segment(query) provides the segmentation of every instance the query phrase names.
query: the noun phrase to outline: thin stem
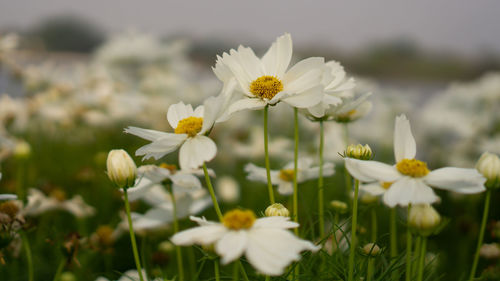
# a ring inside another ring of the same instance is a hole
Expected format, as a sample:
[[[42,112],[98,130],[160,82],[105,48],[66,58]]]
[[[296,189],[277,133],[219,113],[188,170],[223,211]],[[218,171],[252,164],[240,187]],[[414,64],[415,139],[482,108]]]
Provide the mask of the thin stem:
[[[64,267],[66,263],[66,260],[63,258],[59,264],[57,268],[56,273],[55,273],[53,281],[59,281],[61,275],[63,271]]]
[[[294,163],[293,186],[293,220],[298,223],[298,185],[297,181],[298,165],[298,144],[299,140],[298,121],[298,109],[294,107]],[[298,234],[298,228],[295,228],[294,231],[297,236]]]
[[[348,194],[348,196],[350,192],[352,187],[352,180],[351,176],[348,171],[344,162],[344,172],[346,187],[346,194]],[[349,144],[349,140],[348,123],[345,123],[344,126],[344,136],[345,148],[346,146],[346,149]]]
[[[270,276],[266,276],[265,279],[265,281],[270,281]]]
[[[30,244],[28,239],[26,233],[23,232],[21,235],[22,239],[23,246],[25,250],[28,266],[28,279],[29,281],[33,281],[34,279],[34,269],[33,265],[32,254]]]
[[[178,233],[179,231],[179,225],[177,217],[177,205],[176,200],[173,189],[172,187],[169,188],[172,200],[173,214],[173,223],[174,233]],[[176,253],[177,263],[179,275],[179,281],[183,281],[184,279],[184,270],[182,252],[180,246],[176,245]]]
[[[476,272],[479,258],[479,255],[480,249],[483,243],[484,235],[490,206],[491,196],[491,189],[487,189],[484,206],[483,215],[481,224],[480,229],[476,250],[472,267],[469,278],[469,281],[473,280]]]
[[[233,276],[232,280],[235,281],[239,281],[239,263],[237,262],[235,262],[233,268]]]
[[[218,281],[220,280],[220,275],[219,262],[218,260],[214,260],[214,266],[215,280]]]
[[[242,263],[240,262],[242,261],[238,261],[241,271],[242,275],[243,275],[243,279],[246,281],[249,281],[249,279],[246,272],[244,267]]]
[[[406,265],[405,280],[407,281],[411,281],[411,269],[412,261],[411,263],[412,257],[412,235],[410,229],[409,219],[408,218],[407,225],[407,234],[406,257]],[[410,213],[411,205],[408,205],[408,214]]]
[[[269,197],[270,203],[273,204],[275,203],[274,193],[272,183],[271,181],[270,168],[269,152],[268,145],[269,140],[268,131],[268,106],[267,104],[264,108],[264,142],[265,158],[265,162],[267,178],[267,182]]]
[[[217,200],[208,172],[207,168],[205,163],[203,163],[203,167],[206,183],[208,189],[211,196],[214,207],[218,217],[221,222],[223,217],[218,203]]]
[[[398,254],[397,243],[397,222],[396,220],[397,216],[396,209],[395,207],[390,209],[390,254],[391,262],[394,263],[396,262],[397,254]],[[398,277],[398,273],[395,269],[392,273],[392,279],[397,281]]]
[[[371,215],[371,241],[376,244],[377,236],[377,227],[378,229],[377,223],[377,219],[375,207],[372,207],[370,211]],[[373,257],[370,257],[368,261],[367,276],[367,281],[368,281],[372,280],[374,272],[374,268],[375,260]]]
[[[134,258],[140,281],[144,281],[141,265],[136,243],[135,234],[133,228],[131,216],[130,207],[128,197],[127,187],[123,187],[124,194],[124,198],[127,217],[128,221],[130,236],[132,247]]]
[[[324,128],[323,119],[320,122],[320,133],[319,156],[319,167],[318,190],[318,197],[319,219],[319,234],[321,238],[324,237],[325,232],[324,211],[324,189],[323,170],[324,154],[323,156],[324,146]]]
[[[418,272],[417,281],[421,281],[423,280],[423,276],[425,265],[425,257],[426,253],[427,239],[426,237],[422,237],[421,248],[421,250],[419,258],[419,263]]]
[[[412,276],[416,275],[416,271],[418,270],[418,263],[420,255],[421,244],[421,240],[422,240],[421,236],[417,236],[416,239],[414,253],[415,253],[415,257],[413,258],[412,267]]]
[[[357,222],[358,204],[359,182],[358,180],[355,180],[355,185],[353,202],[352,219],[351,233],[350,246],[349,265],[348,270],[349,268],[348,275],[348,281],[352,281],[354,276],[354,261],[356,246],[356,241],[357,237],[356,236]]]

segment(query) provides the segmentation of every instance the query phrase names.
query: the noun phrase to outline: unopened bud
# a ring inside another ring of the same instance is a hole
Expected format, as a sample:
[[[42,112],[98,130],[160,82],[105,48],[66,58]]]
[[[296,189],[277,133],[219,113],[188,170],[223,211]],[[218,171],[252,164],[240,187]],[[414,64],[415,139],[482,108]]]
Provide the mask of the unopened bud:
[[[17,142],[14,148],[13,154],[15,158],[20,159],[25,159],[29,157],[31,153],[31,148],[30,144],[25,141],[21,141]]]
[[[500,188],[500,160],[498,156],[494,154],[488,152],[484,152],[481,156],[479,160],[477,161],[476,168],[487,180],[485,184],[487,188]]]
[[[136,176],[136,172],[137,168],[134,162],[127,152],[121,149],[117,150],[111,150],[108,155],[107,162],[107,173],[110,180],[115,183],[118,187],[123,188],[127,188],[133,186]]]
[[[164,253],[174,252],[173,251],[175,250],[175,245],[169,241],[162,241],[158,246],[158,250]]]
[[[441,218],[438,212],[429,204],[421,204],[417,205],[412,205],[409,212],[408,218],[410,227],[417,231],[420,235],[424,236],[428,236],[432,234],[436,229],[439,225],[441,221]]]
[[[265,214],[267,217],[274,216],[278,216],[289,217],[289,211],[286,207],[279,203],[275,203],[266,208],[265,213]]]
[[[77,281],[76,277],[75,276],[72,272],[66,271],[68,272],[63,272],[60,276],[59,280],[62,281]]]
[[[330,202],[331,207],[337,212],[339,213],[343,213],[347,212],[348,208],[348,205],[344,202],[338,200],[334,200]]]
[[[373,257],[378,255],[379,254],[381,249],[380,248],[377,244],[371,243],[367,243],[362,249],[363,253],[366,255]]]
[[[351,158],[362,160],[370,160],[372,157],[372,151],[368,144],[364,145],[364,146],[360,144],[355,145],[351,144],[347,148],[345,152],[345,156]]]
[[[499,245],[495,243],[490,243],[492,244],[483,244],[480,249],[480,256],[486,259],[496,259],[500,257],[500,249]]]

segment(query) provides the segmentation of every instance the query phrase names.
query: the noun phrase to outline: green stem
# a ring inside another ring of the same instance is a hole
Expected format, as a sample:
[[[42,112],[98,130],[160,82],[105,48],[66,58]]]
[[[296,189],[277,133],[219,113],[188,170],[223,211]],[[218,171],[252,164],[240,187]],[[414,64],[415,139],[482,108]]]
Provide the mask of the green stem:
[[[34,279],[34,269],[33,265],[32,254],[30,244],[28,239],[26,233],[23,232],[21,235],[22,239],[23,246],[25,250],[28,266],[28,279],[29,281],[33,281]]]
[[[265,281],[270,281],[270,276],[266,276],[265,279]]]
[[[240,262],[242,261],[238,261],[241,271],[242,275],[243,275],[243,279],[246,281],[249,281],[249,279],[246,272],[244,267],[242,263]]]
[[[53,281],[59,281],[61,275],[63,271],[64,267],[66,263],[66,260],[63,258],[59,264],[57,268],[56,273],[55,273]]]
[[[214,266],[215,280],[218,281],[220,280],[220,275],[219,262],[218,260],[214,260]]]
[[[272,183],[271,181],[270,168],[269,152],[268,145],[269,140],[268,131],[268,105],[266,105],[264,109],[264,142],[265,158],[265,162],[267,178],[267,182],[269,197],[270,203],[273,204],[275,203],[274,193]]]
[[[412,276],[415,276],[418,269],[418,263],[420,255],[421,245],[421,240],[422,240],[421,236],[417,236],[416,239],[414,253],[415,253],[415,257],[413,258],[412,267]]]
[[[479,236],[478,238],[476,250],[474,258],[472,267],[469,278],[469,281],[473,280],[476,272],[479,258],[480,249],[483,243],[484,235],[490,206],[491,196],[491,189],[487,189],[484,206],[482,221],[481,223]]]
[[[344,162],[344,172],[346,187],[346,194],[349,195],[351,191],[352,187],[352,180],[351,176],[348,171]],[[348,125],[347,122],[344,126],[344,140],[346,148],[349,144],[349,138]]]
[[[298,185],[297,181],[298,165],[298,144],[299,140],[298,115],[298,109],[294,107],[294,164],[293,187],[293,220],[298,223]],[[297,236],[298,234],[298,228],[295,228],[294,231]]]
[[[18,197],[22,202],[26,203],[26,194],[24,182],[25,176],[25,162],[22,158],[18,162],[16,177],[17,187],[17,193]]]
[[[356,241],[357,237],[356,236],[357,224],[358,202],[359,185],[359,181],[355,179],[355,185],[353,202],[352,219],[351,234],[350,245],[350,249],[348,273],[348,281],[352,281],[354,277],[354,262],[356,246]]]
[[[213,204],[218,217],[221,222],[223,217],[218,203],[217,200],[208,172],[207,168],[205,163],[203,163],[203,167],[205,178],[206,184],[212,199]]]
[[[133,228],[131,216],[130,207],[128,197],[127,187],[123,187],[124,194],[124,198],[127,217],[128,221],[130,236],[132,247],[134,258],[140,281],[144,281],[141,265],[136,243],[135,234]]]
[[[411,263],[412,257],[412,235],[410,229],[409,218],[407,221],[407,234],[406,257],[406,265],[405,280],[407,281],[411,281],[411,269],[412,261]],[[408,214],[410,213],[411,205],[408,205]]]
[[[372,207],[370,211],[371,215],[371,241],[376,244],[377,236],[377,219],[375,207]],[[370,257],[368,261],[367,276],[367,281],[368,281],[372,280],[374,272],[374,270],[375,258],[371,257]]]
[[[319,232],[320,238],[323,238],[325,234],[324,209],[324,187],[323,170],[324,154],[323,156],[324,146],[324,128],[323,119],[320,122],[320,133],[319,156],[319,167],[318,190],[318,197],[319,219]]]
[[[423,276],[425,265],[425,257],[426,253],[427,239],[426,237],[422,237],[421,248],[420,256],[419,257],[419,261],[418,272],[417,281],[421,281],[423,280]]]
[[[235,262],[233,268],[233,276],[232,280],[235,281],[239,281],[239,263],[237,262]]]
[[[173,214],[173,223],[174,233],[178,233],[179,231],[179,225],[177,217],[177,205],[175,196],[173,190],[172,186],[169,190],[171,195],[172,200]],[[176,245],[176,253],[177,263],[179,275],[179,281],[183,281],[184,279],[184,270],[182,252],[181,247]]]
[[[396,208],[395,207],[390,209],[390,255],[391,261],[392,263],[396,263],[396,259],[398,254],[397,243],[397,222],[396,218],[397,218]],[[395,269],[392,273],[392,279],[397,281],[398,277],[398,273]]]

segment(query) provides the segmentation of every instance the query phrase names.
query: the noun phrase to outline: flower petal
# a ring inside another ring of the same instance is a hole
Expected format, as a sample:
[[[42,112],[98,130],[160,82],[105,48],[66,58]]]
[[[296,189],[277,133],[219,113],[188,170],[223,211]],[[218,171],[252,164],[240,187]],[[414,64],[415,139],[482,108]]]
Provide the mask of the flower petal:
[[[460,193],[477,193],[485,191],[484,184],[486,180],[476,169],[459,168],[451,167],[447,167],[443,168],[437,169],[428,174],[424,179],[425,182],[430,185],[437,188],[453,191]]]
[[[136,151],[135,155],[139,156],[140,155],[144,155],[143,160],[153,157],[157,160],[169,153],[177,149],[187,138],[187,134],[178,134],[166,133],[166,135],[158,139],[147,145],[143,146]]]
[[[255,165],[252,163],[247,163],[249,164],[245,165],[244,170],[247,174],[247,179],[252,181],[256,181],[260,182],[267,183],[267,172],[265,168],[259,167]]]
[[[196,244],[209,245],[215,242],[225,235],[228,231],[223,225],[219,224],[209,224],[196,227],[183,231],[176,233],[171,239],[172,243],[176,245],[186,246]]]
[[[416,143],[411,131],[410,123],[405,115],[401,115],[396,118],[395,124],[394,139],[394,147],[395,159],[397,163],[404,159],[414,159],[416,154]]]
[[[15,200],[17,199],[17,195],[13,194],[0,194],[0,200]]]
[[[316,86],[320,82],[322,71],[324,68],[324,58],[318,57],[312,57],[303,60],[297,63],[291,68],[287,71],[282,81],[285,89],[287,91],[290,84],[294,86],[292,83],[296,83],[297,88],[302,88],[304,90],[306,81],[311,84],[309,88]],[[294,87],[290,88],[296,90]],[[294,82],[298,80],[300,82]]]
[[[361,184],[359,188],[360,188],[360,191],[366,192],[370,194],[370,195],[377,196],[384,194],[387,190],[382,187],[379,182],[375,182],[373,183],[365,184]]]
[[[182,169],[198,169],[202,164],[211,160],[215,157],[217,152],[217,148],[214,142],[209,137],[198,135],[192,138],[188,138],[180,148],[179,157],[179,162]]]
[[[287,229],[296,228],[300,225],[297,223],[292,221],[289,217],[276,216],[273,216],[269,217],[265,217],[257,219],[254,223],[252,227],[253,228],[276,228]]]
[[[222,264],[227,264],[237,259],[242,256],[247,246],[247,240],[248,240],[246,231],[228,231],[215,245],[215,250],[222,258],[221,260]]]
[[[238,111],[249,109],[250,110],[258,110],[263,108],[266,106],[266,102],[260,99],[256,98],[245,98],[240,100],[239,100],[230,105],[228,111],[229,114],[232,114]]]
[[[179,121],[189,117],[194,116],[194,112],[191,104],[184,104],[182,101],[178,103],[170,105],[167,112],[167,119],[171,127],[174,129],[177,127]]]
[[[365,161],[349,158],[345,158],[345,163],[346,167],[351,175],[355,178],[363,182],[381,181],[386,182],[392,182],[403,176],[396,170],[395,166],[391,166],[381,162],[373,161]]]
[[[292,55],[292,40],[290,34],[286,33],[285,34],[277,38],[263,57],[262,62],[264,66],[266,75],[269,75],[281,78],[283,77],[290,63]]]
[[[403,177],[392,184],[384,195],[383,199],[385,204],[391,208],[397,205],[403,206],[408,206],[408,204],[431,204],[440,200],[439,198],[430,187],[425,184],[421,179],[417,179],[408,177]]]
[[[124,132],[130,134],[135,135],[142,138],[150,141],[154,141],[160,138],[171,135],[173,133],[170,133],[159,131],[154,130],[146,129],[130,126],[130,127],[125,128]]]
[[[281,181],[278,183],[278,187],[277,190],[281,195],[285,195],[285,196],[293,194],[293,186],[292,182],[285,181]]]
[[[298,94],[292,95],[288,97],[282,98],[282,101],[294,107],[301,108],[306,108],[311,107],[320,103],[321,102],[323,97],[322,86],[319,85],[317,86],[309,89]]]

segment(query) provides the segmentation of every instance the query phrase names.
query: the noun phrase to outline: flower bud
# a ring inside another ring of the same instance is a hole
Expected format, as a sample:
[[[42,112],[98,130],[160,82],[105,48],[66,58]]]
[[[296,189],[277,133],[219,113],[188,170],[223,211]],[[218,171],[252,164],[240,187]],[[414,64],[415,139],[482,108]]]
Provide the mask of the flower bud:
[[[481,156],[479,160],[477,161],[476,168],[487,180],[485,184],[487,188],[500,188],[500,160],[498,156],[494,154],[488,152],[484,152]]]
[[[158,250],[164,253],[174,252],[173,251],[175,250],[175,245],[169,241],[162,241],[158,246]]]
[[[265,213],[265,214],[267,217],[274,216],[278,216],[289,217],[289,210],[281,204],[279,203],[275,203],[266,208]]]
[[[75,276],[72,272],[66,271],[68,272],[63,272],[60,276],[59,280],[62,281],[77,281],[76,277]]]
[[[345,156],[351,158],[362,160],[370,160],[372,157],[372,151],[368,144],[364,146],[360,144],[355,145],[351,144],[347,148],[345,152]]]
[[[330,202],[331,207],[337,212],[342,214],[343,213],[347,212],[348,208],[348,205],[344,202],[338,200],[334,200]]]
[[[31,153],[31,148],[30,144],[25,141],[18,141],[15,145],[13,152],[14,157],[18,159],[24,159],[29,158],[29,157]]]
[[[115,183],[118,187],[123,188],[127,188],[133,186],[136,176],[136,172],[137,168],[134,162],[127,152],[121,149],[117,150],[111,150],[108,155],[107,162],[107,173],[110,180]]]
[[[438,212],[429,204],[420,204],[418,205],[412,205],[409,212],[408,217],[410,227],[417,231],[417,233],[423,236],[428,236],[432,234],[437,228],[440,224],[441,218]]]
[[[380,248],[377,244],[372,243],[368,243],[362,248],[362,252],[366,255],[373,257],[377,256],[380,252],[381,249]]]
[[[500,249],[499,245],[495,243],[490,243],[492,244],[483,244],[480,249],[480,256],[486,259],[496,259],[500,257]]]

